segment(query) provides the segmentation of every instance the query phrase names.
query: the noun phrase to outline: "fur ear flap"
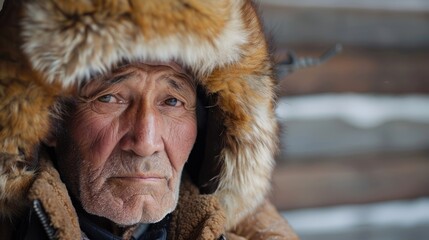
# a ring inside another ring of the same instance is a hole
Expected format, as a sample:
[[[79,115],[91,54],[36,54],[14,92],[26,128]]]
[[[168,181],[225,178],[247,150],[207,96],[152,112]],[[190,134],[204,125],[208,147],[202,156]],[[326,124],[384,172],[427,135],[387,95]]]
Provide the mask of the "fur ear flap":
[[[17,71],[11,75],[12,68],[0,60],[0,72],[3,74],[0,77],[0,178],[0,213],[4,214],[8,217],[15,215],[26,205],[26,194],[33,180],[34,175],[34,171],[30,170],[31,166],[37,165],[36,159],[33,159],[33,155],[37,155],[37,147],[48,131],[50,118],[49,109],[54,100],[53,94],[47,89],[31,81],[24,73],[25,71]]]
[[[42,82],[39,74],[35,73],[29,65],[20,48],[18,20],[21,1],[7,1],[1,13],[0,20],[0,209],[1,217],[12,217],[18,214],[27,204],[26,194],[33,181],[34,173],[33,169],[37,164],[33,156],[37,155],[38,145],[48,132],[50,123],[50,109],[60,88],[54,85],[47,85]]]
[[[1,152],[14,155],[24,155],[27,161],[33,153],[35,146],[37,146],[47,133],[49,129],[49,110],[60,90],[59,85],[52,84],[47,86],[42,80],[41,75],[33,70],[22,51],[21,46],[19,22],[19,18],[22,7],[21,1],[7,1],[5,7],[8,8],[2,10],[0,26],[0,146]]]

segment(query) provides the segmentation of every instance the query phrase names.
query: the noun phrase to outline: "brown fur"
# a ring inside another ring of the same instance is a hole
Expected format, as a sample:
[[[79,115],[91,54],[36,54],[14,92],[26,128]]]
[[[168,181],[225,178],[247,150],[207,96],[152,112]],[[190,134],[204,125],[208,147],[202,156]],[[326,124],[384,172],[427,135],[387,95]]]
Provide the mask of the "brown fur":
[[[53,95],[48,91],[52,89],[52,86],[42,87],[38,74],[34,73],[28,65],[20,50],[17,23],[12,21],[13,17],[19,16],[19,8],[2,15],[0,29],[0,143],[0,217],[12,218],[22,212],[28,204],[26,193],[34,179],[34,170],[32,170],[37,164],[36,160],[32,159],[38,145],[49,129],[49,107],[53,102]]]
[[[273,90],[274,82],[270,75],[272,69],[261,27],[254,14],[253,5],[247,4],[242,7],[243,18],[252,40],[242,47],[242,59],[235,64],[222,68],[216,69],[205,82],[206,89],[219,95],[219,107],[224,111],[225,117],[224,125],[226,129],[225,138],[226,144],[220,158],[225,160],[221,174],[220,187],[217,192],[222,199],[222,203],[229,213],[234,211],[234,215],[229,215],[228,226],[233,226],[260,203],[269,187],[269,180],[274,162],[272,155],[276,150],[277,143],[275,135],[277,128],[274,113],[274,94]],[[258,107],[266,109],[265,121],[260,123],[261,119],[255,118],[261,114],[257,111]],[[243,194],[249,197],[246,199],[242,198]],[[261,152],[266,150],[265,154]],[[242,175],[239,173],[247,173]]]
[[[0,219],[3,218],[11,219],[22,214],[24,209],[28,207],[27,192],[31,185],[34,179],[34,172],[22,166],[25,166],[25,162],[20,156],[6,153],[0,153],[0,215]]]
[[[234,239],[239,237],[242,239],[255,239],[253,240],[272,239],[297,240],[299,239],[285,219],[279,214],[272,204],[268,201],[264,201],[256,210],[253,214],[247,217],[238,224],[238,226],[228,233],[227,238],[230,239]]]
[[[148,39],[162,37],[166,37],[173,33],[179,33],[185,36],[192,32],[209,39],[218,34],[224,26],[227,19],[224,18],[229,10],[229,2],[224,0],[214,1],[182,0],[166,1],[113,0],[86,1],[78,0],[80,1],[57,1],[49,7],[54,11],[60,11],[65,15],[88,15],[95,20],[96,24],[106,24],[105,20],[107,16],[110,21],[122,22],[131,20],[137,24],[144,36]],[[72,17],[66,19],[65,25],[72,27],[78,20]]]

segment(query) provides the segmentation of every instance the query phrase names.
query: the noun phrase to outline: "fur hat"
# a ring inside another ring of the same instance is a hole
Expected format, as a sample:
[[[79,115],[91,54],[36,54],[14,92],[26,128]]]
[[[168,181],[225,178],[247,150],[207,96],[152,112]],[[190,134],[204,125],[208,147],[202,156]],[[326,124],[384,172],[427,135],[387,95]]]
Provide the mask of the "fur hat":
[[[218,0],[214,1],[194,0],[78,0],[74,1],[58,0],[7,1],[0,17],[0,215],[11,216],[12,210],[25,205],[25,195],[37,168],[37,147],[49,131],[52,108],[60,96],[72,95],[77,86],[84,81],[89,81],[94,74],[105,73],[124,61],[174,61],[189,69],[212,101],[206,113],[207,123],[204,133],[204,146],[200,153],[205,159],[191,165],[191,169],[198,169],[199,173],[193,175],[201,188],[212,189],[204,191],[218,197],[227,215],[228,227],[232,227],[254,208],[262,202],[269,188],[277,142],[277,126],[274,114],[274,83],[272,75],[272,65],[263,31],[253,3],[245,0]]]

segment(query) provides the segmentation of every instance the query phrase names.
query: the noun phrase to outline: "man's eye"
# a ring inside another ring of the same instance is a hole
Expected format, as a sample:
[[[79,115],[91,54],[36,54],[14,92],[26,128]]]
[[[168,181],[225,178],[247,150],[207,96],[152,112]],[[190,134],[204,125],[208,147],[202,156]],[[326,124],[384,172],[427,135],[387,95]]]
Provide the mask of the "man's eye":
[[[109,94],[108,94],[97,98],[98,101],[105,103],[115,103],[119,101],[113,96],[114,95]]]
[[[165,104],[169,106],[178,106],[182,105],[182,102],[176,98],[170,98],[166,100],[165,99]]]

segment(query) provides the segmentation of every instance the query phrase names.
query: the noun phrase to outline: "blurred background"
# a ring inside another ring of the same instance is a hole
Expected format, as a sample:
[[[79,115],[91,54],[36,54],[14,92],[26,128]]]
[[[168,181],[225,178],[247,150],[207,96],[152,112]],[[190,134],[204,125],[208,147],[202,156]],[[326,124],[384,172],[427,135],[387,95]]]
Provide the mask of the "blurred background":
[[[277,115],[281,124],[281,148],[277,159],[278,163],[273,179],[272,199],[303,240],[362,240],[382,240],[429,239],[429,0],[258,0],[267,33],[271,36],[275,59],[279,62],[297,63],[307,57],[318,57],[338,43],[342,44],[342,53],[317,66],[291,70],[291,66],[279,66],[279,96]],[[297,56],[291,60],[290,56]]]
[[[342,52],[328,61],[316,66],[294,69],[295,64],[279,67],[279,97],[277,113],[281,126],[281,148],[277,158],[278,165],[274,173],[271,198],[303,240],[429,240],[429,0],[258,0],[267,33],[271,38],[275,59],[279,62],[298,63],[307,57],[318,57],[338,43],[342,44]]]

